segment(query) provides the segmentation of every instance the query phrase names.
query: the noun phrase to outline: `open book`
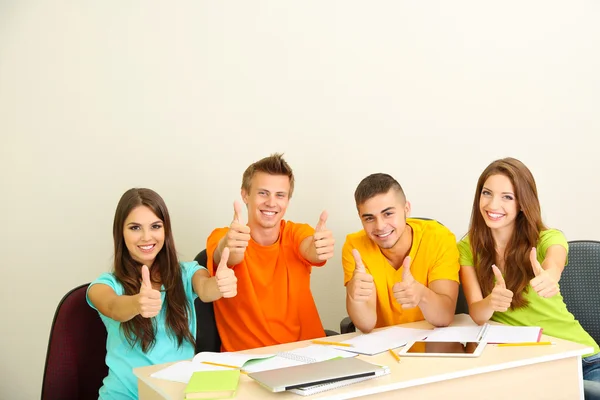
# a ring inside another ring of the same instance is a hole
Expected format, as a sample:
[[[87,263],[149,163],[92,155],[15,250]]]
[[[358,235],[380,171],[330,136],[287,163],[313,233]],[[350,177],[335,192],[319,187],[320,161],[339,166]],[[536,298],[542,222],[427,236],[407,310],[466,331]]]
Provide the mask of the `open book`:
[[[237,369],[241,369],[247,364],[254,360],[260,360],[272,358],[275,354],[248,354],[233,352],[225,352],[221,353],[215,352],[200,352],[190,361],[182,361],[151,374],[151,377],[184,383],[188,383],[194,372]]]
[[[343,358],[357,356],[355,354],[335,349],[329,346],[311,345],[306,347],[275,354],[252,354],[233,352],[218,353],[214,352],[200,352],[190,361],[182,361],[151,374],[151,377],[184,383],[188,383],[194,372],[234,369],[239,369],[245,372],[256,372],[282,368],[322,361],[334,358]]]
[[[425,341],[446,342],[472,342],[505,343],[539,342],[542,332],[542,327],[510,326],[485,324],[481,326],[476,325],[472,326],[462,326],[437,328],[430,332]]]

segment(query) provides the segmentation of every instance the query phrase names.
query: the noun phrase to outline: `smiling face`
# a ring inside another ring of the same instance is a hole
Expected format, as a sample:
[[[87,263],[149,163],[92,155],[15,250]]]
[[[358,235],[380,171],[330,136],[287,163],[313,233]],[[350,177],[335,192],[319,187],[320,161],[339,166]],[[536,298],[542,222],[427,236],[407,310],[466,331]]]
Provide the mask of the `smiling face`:
[[[152,265],[156,257],[163,247],[165,240],[164,222],[158,218],[151,209],[145,206],[136,206],[129,214],[125,220],[123,228],[123,236],[125,244],[133,260],[149,267]]]
[[[273,175],[262,172],[258,172],[253,175],[249,191],[242,189],[242,197],[248,208],[248,222],[250,226],[258,226],[265,229],[270,229],[278,226],[286,211],[289,204],[290,194],[290,179],[284,175]]]
[[[500,174],[496,174],[488,177],[484,183],[480,194],[479,207],[482,216],[487,226],[493,230],[498,230],[513,229],[519,210],[514,188],[512,183],[506,175]]]
[[[369,238],[375,242],[382,249],[391,249],[396,245],[402,236],[406,229],[406,218],[410,211],[410,205],[395,189],[391,189],[386,193],[376,195],[368,199],[358,206],[358,211],[363,227]]]

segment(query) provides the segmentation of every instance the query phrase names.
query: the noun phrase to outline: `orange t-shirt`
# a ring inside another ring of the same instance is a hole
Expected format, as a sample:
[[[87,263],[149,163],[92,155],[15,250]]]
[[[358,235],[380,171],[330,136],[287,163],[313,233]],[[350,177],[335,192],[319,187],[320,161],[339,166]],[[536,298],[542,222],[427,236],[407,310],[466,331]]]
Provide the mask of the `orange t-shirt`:
[[[243,261],[233,267],[237,278],[237,295],[232,298],[222,298],[214,302],[216,323],[222,343],[222,351],[237,351],[321,337],[325,335],[310,288],[311,264],[300,255],[299,248],[301,241],[314,234],[314,229],[306,224],[298,224],[281,220],[279,240],[270,246],[262,246],[251,239],[244,255]],[[228,228],[216,228],[207,239],[208,270],[214,276],[213,254],[220,240],[226,235]]]

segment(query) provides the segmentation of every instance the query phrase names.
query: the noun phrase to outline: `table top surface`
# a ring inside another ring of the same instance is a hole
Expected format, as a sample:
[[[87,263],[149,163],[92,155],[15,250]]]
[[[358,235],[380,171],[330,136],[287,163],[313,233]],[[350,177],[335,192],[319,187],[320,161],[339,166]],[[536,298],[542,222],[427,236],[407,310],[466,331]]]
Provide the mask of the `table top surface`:
[[[311,395],[311,399],[330,398],[341,399],[382,392],[489,372],[583,355],[592,352],[591,347],[543,335],[541,341],[552,341],[555,345],[543,346],[501,347],[488,344],[479,358],[463,358],[401,357],[399,364],[388,351],[372,356],[359,355],[358,357],[373,363],[389,366],[391,374],[317,394]],[[133,369],[136,377],[165,398],[170,399],[182,399],[186,384],[149,377],[151,374],[174,363],[166,363]],[[279,393],[271,393],[246,375],[241,374],[237,398],[243,393],[243,398],[272,399],[299,399],[298,395],[289,392]],[[248,350],[244,353],[264,354],[282,352],[310,345],[311,341],[296,342]],[[466,326],[474,324],[467,314],[456,315],[453,326]],[[400,325],[409,328],[429,329],[434,327],[425,321]],[[345,340],[361,333],[351,333],[335,336],[335,341]]]

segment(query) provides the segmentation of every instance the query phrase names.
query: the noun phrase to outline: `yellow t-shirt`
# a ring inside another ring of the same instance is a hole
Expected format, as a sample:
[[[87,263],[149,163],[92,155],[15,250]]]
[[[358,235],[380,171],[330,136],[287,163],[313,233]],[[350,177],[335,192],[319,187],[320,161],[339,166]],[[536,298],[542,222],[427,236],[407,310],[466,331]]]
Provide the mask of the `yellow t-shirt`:
[[[402,309],[401,305],[394,299],[392,287],[395,283],[402,281],[403,267],[395,270],[382,253],[379,248],[367,235],[363,229],[347,236],[342,252],[342,260],[344,271],[344,286],[351,279],[355,268],[355,263],[351,251],[356,248],[359,252],[367,271],[372,275],[375,283],[377,299],[376,303],[377,317],[376,327],[380,327],[425,320],[419,307],[408,309]],[[408,218],[407,222],[413,232],[413,241],[409,254],[411,258],[411,272],[415,280],[428,287],[431,282],[441,279],[459,282],[459,255],[454,234],[448,229],[436,221],[415,219]]]

